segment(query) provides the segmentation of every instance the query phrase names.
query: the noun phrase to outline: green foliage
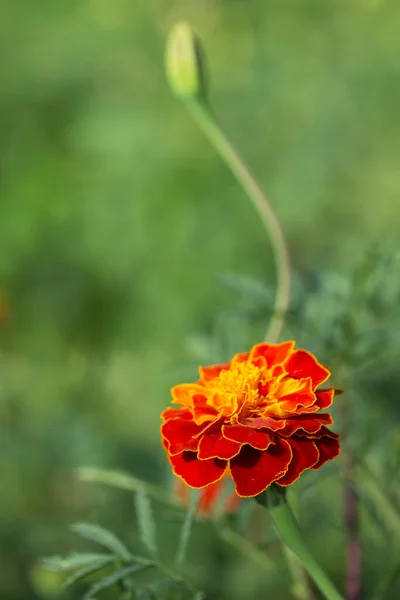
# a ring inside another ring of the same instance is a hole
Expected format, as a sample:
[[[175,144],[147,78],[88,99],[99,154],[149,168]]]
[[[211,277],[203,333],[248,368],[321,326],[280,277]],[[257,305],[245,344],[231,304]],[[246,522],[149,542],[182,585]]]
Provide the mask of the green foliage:
[[[102,562],[107,563],[113,556],[108,554],[86,553],[74,553],[65,558],[58,556],[44,558],[42,561],[43,566],[48,569],[58,571],[66,571],[78,568],[92,565],[93,563],[97,564]]]
[[[362,506],[361,525],[364,587],[368,598],[390,600],[399,596],[397,517],[400,503],[398,475],[399,304],[398,249],[400,170],[398,70],[400,7],[396,0],[234,2],[90,0],[33,2],[2,2],[0,24],[1,53],[5,60],[0,73],[0,287],[7,297],[11,316],[0,324],[0,399],[2,492],[0,496],[0,596],[10,600],[59,598],[58,580],[47,581],[37,570],[37,556],[68,552],[72,542],[64,524],[83,519],[106,524],[135,557],[140,543],[132,516],[132,496],[111,488],[143,490],[151,497],[160,555],[174,556],[184,514],[166,488],[169,483],[159,447],[159,414],[169,400],[169,386],[196,378],[197,364],[225,360],[263,338],[274,295],[274,270],[268,243],[252,209],[168,89],[161,60],[167,31],[176,18],[189,18],[207,46],[210,62],[211,102],[226,129],[268,191],[287,235],[295,272],[293,300],[284,335],[319,354],[332,367],[335,385],[343,385],[338,365],[349,369],[345,395],[337,399],[336,425],[342,427],[341,402],[348,401],[355,413],[349,443],[370,474],[356,481]],[[190,558],[184,566],[197,587],[220,599],[288,599],[287,571],[274,539],[263,533],[259,548],[242,535],[261,528],[248,505],[238,516],[211,524],[195,517],[190,540]],[[338,475],[343,461],[308,475],[293,486],[305,535],[338,586],[343,586],[342,492]],[[156,595],[138,573],[131,577],[146,598]],[[132,592],[114,587],[100,591],[103,598],[128,595]],[[73,474],[80,465],[92,465],[83,482]],[[102,468],[103,487],[87,483]],[[79,580],[68,594],[73,599],[82,597]],[[367,275],[354,273],[364,255]],[[378,240],[376,252],[369,251],[372,238]],[[87,567],[76,564],[74,576]],[[393,235],[393,249],[384,247]]]
[[[150,501],[148,495],[145,490],[138,490],[135,495],[135,505],[140,536],[143,544],[152,557],[157,555],[157,546],[155,522],[152,513]]]
[[[129,552],[123,543],[111,532],[97,525],[84,522],[72,524],[71,528],[74,532],[89,540],[93,541],[103,546],[118,556],[123,560],[129,560],[131,557]]]

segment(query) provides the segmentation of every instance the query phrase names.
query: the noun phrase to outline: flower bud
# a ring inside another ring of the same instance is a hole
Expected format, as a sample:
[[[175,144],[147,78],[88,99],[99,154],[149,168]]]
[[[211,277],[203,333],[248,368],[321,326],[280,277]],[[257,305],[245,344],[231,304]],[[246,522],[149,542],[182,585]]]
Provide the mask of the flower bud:
[[[176,24],[172,29],[167,42],[166,51],[166,72],[168,80],[174,92],[179,96],[186,99],[201,99],[204,95],[203,63],[200,43],[198,39],[187,22],[181,21]]]

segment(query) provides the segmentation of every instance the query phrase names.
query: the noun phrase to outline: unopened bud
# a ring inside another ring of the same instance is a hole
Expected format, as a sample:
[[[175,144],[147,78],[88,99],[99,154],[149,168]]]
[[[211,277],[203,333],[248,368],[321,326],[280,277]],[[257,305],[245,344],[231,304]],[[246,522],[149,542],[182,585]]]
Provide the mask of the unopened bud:
[[[204,97],[204,86],[203,59],[199,40],[195,35],[190,26],[186,21],[180,21],[172,28],[167,42],[166,51],[166,74],[171,87],[176,94],[187,99],[199,99]]]

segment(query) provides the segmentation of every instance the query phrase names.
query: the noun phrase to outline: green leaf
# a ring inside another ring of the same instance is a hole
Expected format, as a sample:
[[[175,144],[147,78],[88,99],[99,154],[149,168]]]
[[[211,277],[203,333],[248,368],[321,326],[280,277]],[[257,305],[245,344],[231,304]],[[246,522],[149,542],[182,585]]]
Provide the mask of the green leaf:
[[[96,593],[101,591],[123,580],[129,576],[144,570],[148,568],[154,566],[150,563],[146,565],[132,565],[116,571],[110,575],[93,584],[86,594],[83,596],[82,600],[88,600],[93,598]]]
[[[71,586],[90,575],[95,573],[102,569],[109,564],[115,560],[115,556],[110,556],[98,562],[77,571],[73,574],[64,582],[63,586],[65,589]]]
[[[181,508],[179,504],[167,496],[164,489],[155,485],[151,484],[120,471],[98,469],[94,468],[84,467],[77,469],[77,474],[80,480],[88,482],[100,483],[111,487],[128,491],[136,492],[145,490],[150,497],[168,506],[176,508]]]
[[[95,542],[105,547],[109,550],[117,555],[124,560],[130,560],[131,556],[125,545],[111,532],[97,525],[85,522],[79,522],[72,525],[71,528],[74,532],[85,538]]]
[[[74,553],[66,557],[56,556],[46,557],[41,560],[42,565],[47,569],[55,571],[65,571],[87,566],[96,563],[114,558],[108,554],[92,553]]]
[[[156,528],[149,498],[145,490],[139,490],[135,495],[135,503],[138,525],[141,539],[144,545],[152,556],[157,556]]]

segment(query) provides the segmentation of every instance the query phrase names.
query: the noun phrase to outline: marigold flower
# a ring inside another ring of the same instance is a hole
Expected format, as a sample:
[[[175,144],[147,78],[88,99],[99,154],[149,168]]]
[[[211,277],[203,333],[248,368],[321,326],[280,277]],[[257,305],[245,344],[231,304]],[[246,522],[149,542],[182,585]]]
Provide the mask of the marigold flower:
[[[219,481],[229,473],[235,484],[236,493],[241,497],[255,497],[274,482],[282,486],[289,486],[307,469],[317,469],[340,453],[339,436],[326,428],[334,421],[329,413],[319,413],[331,405],[335,394],[335,389],[317,389],[330,377],[330,371],[319,363],[311,353],[301,349],[294,350],[295,342],[290,341],[279,344],[257,344],[247,353],[236,354],[229,363],[199,368],[200,379],[195,383],[178,385],[171,389],[173,401],[179,408],[168,407],[162,414],[161,436],[164,447],[175,474],[191,487],[202,488]]]
[[[234,513],[238,507],[240,500],[236,493],[232,493],[226,497],[223,497],[226,491],[226,477],[220,480],[207,486],[202,490],[199,501],[197,510],[200,515],[207,517],[211,517],[215,512],[218,504],[222,501],[222,513]],[[189,502],[189,488],[180,477],[175,477],[173,488],[175,494],[183,506],[187,506]]]

